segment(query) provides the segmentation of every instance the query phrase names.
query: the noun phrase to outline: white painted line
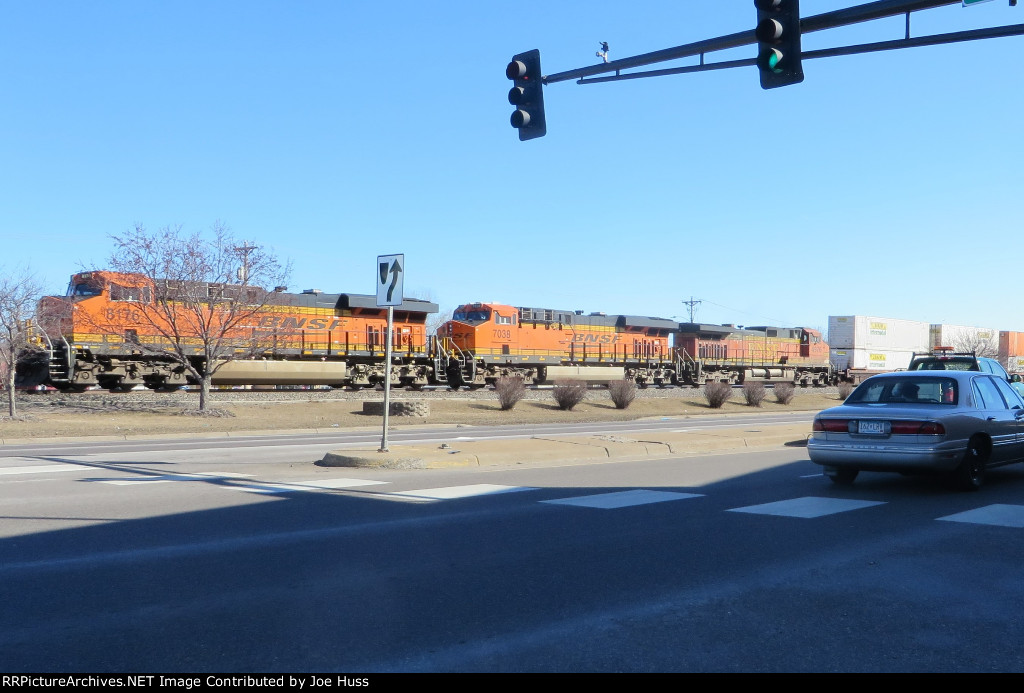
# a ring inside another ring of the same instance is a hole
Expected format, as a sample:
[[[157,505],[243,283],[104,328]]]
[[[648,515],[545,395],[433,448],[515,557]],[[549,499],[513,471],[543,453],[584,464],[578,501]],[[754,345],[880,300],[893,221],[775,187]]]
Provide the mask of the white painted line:
[[[587,496],[539,501],[543,503],[569,505],[605,509],[613,509],[669,501],[700,497],[704,494],[695,494],[638,489],[626,491],[604,493]]]
[[[389,482],[358,479],[351,479],[342,478],[322,480],[286,482],[280,483],[256,483],[249,485],[240,485],[229,487],[234,489],[254,493],[272,494],[277,493],[310,492],[384,484]]]
[[[59,464],[54,465],[41,465],[0,468],[0,475],[32,474],[33,473],[48,473],[74,471],[92,471],[91,467],[81,465]]]
[[[991,525],[1018,528],[1024,528],[1024,506],[1004,504],[995,504],[943,517],[936,518],[941,521],[945,521]]]
[[[209,481],[223,479],[245,478],[253,475],[247,474],[241,474],[213,472],[209,473],[187,474],[174,474],[132,477],[120,479],[95,479],[89,480],[112,485],[124,486],[187,481]]]
[[[727,511],[746,513],[805,518],[812,518],[884,504],[879,501],[865,501],[820,497],[803,497],[789,500],[731,509]]]
[[[435,488],[396,492],[384,494],[374,494],[375,498],[386,498],[429,501],[436,500],[444,500],[523,491],[536,490],[532,487],[507,486],[488,484],[475,484],[462,486]]]

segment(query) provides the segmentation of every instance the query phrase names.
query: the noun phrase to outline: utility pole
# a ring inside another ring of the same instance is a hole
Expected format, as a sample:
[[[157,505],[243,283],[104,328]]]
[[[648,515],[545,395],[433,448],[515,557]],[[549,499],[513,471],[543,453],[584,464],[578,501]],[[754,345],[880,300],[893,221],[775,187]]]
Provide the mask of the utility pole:
[[[253,245],[248,241],[243,241],[243,245],[235,247],[234,251],[238,253],[241,259],[241,266],[237,272],[237,279],[243,284],[247,283],[249,276],[249,255],[252,251],[257,249],[257,246]]]
[[[694,321],[695,313],[695,309],[698,304],[703,302],[700,300],[696,300],[691,296],[690,301],[682,301],[683,304],[689,306],[689,320],[692,324]]]

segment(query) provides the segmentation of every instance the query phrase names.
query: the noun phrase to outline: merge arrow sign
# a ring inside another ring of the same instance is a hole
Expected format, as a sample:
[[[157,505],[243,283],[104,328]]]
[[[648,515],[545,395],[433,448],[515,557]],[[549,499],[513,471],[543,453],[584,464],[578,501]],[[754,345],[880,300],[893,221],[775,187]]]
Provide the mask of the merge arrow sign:
[[[404,254],[377,256],[377,306],[392,306],[401,305],[403,296],[404,260]]]

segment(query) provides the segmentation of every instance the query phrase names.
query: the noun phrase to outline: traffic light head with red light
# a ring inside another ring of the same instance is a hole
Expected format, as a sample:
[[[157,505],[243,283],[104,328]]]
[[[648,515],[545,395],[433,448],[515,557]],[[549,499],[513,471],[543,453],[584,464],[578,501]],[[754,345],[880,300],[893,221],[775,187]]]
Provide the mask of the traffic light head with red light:
[[[801,62],[801,43],[799,5],[799,0],[753,0],[757,11],[757,24],[755,32],[758,44],[757,64],[759,69],[761,88],[768,89],[799,83],[804,79]]]
[[[534,49],[514,56],[506,69],[506,76],[515,83],[508,93],[508,102],[517,108],[511,116],[511,125],[519,131],[519,139],[522,141],[546,135],[546,124],[544,110],[542,77],[539,50]]]

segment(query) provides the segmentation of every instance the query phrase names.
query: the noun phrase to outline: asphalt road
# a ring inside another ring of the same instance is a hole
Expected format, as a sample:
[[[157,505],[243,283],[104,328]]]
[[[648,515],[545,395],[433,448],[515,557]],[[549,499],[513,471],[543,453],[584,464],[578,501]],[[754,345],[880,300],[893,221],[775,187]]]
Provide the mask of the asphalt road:
[[[583,465],[528,465],[488,469],[390,471],[315,467],[320,445],[294,440],[289,445],[99,450],[0,459],[3,522],[0,531],[0,670],[7,672],[661,672],[769,672],[1024,671],[1024,591],[1019,568],[1024,558],[1024,467],[995,470],[980,493],[955,493],[938,480],[865,473],[851,489],[832,485],[800,448]]]

